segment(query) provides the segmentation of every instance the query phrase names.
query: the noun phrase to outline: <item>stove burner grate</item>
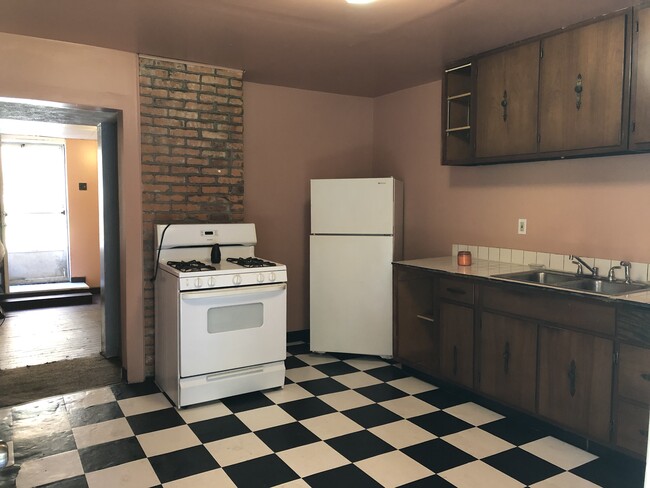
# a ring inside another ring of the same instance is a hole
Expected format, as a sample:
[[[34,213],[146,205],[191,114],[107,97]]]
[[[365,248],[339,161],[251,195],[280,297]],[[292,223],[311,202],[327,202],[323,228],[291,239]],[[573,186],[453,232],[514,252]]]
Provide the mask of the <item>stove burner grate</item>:
[[[215,267],[196,260],[189,261],[168,261],[167,264],[172,267],[182,272],[189,272],[212,271],[217,269]]]
[[[240,257],[238,258],[227,258],[227,261],[231,262],[240,266],[248,268],[267,267],[271,267],[276,266],[276,263],[268,261],[263,260],[258,258],[252,257],[244,258]]]

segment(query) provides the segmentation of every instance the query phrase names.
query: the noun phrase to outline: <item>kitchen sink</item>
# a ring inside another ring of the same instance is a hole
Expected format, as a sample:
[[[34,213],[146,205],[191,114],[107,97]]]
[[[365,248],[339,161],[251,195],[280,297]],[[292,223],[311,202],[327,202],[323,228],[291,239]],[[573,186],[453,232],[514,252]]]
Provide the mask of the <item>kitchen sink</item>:
[[[533,283],[547,285],[552,287],[570,290],[581,291],[612,296],[626,294],[646,290],[650,290],[650,283],[627,283],[616,281],[612,282],[602,279],[587,277],[581,277],[574,274],[553,271],[541,270],[533,270],[514,273],[495,275],[493,277],[528,283]]]

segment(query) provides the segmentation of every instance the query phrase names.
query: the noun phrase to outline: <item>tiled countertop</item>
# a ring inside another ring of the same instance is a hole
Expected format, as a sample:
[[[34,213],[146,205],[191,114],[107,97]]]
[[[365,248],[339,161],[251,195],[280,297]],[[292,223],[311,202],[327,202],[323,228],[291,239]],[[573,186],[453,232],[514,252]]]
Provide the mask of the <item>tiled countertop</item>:
[[[495,277],[496,275],[526,271],[531,268],[527,265],[508,263],[478,259],[472,259],[472,266],[458,266],[456,257],[450,256],[443,257],[415,259],[395,262],[394,264],[428,270],[488,279],[496,281],[503,281],[521,284],[523,286],[533,286],[562,291],[580,295],[586,295],[606,300],[621,301],[650,306],[650,291],[645,291],[623,295],[612,296],[558,288],[542,284],[526,283]]]

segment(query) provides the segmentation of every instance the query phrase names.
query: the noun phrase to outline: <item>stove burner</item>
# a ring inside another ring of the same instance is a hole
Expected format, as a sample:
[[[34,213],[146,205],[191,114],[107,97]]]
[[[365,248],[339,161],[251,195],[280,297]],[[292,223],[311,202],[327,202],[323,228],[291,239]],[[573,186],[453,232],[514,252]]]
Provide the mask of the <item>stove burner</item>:
[[[272,267],[277,264],[272,262],[263,260],[258,258],[252,257],[244,258],[240,257],[238,258],[227,258],[227,261],[231,262],[240,266],[248,268],[265,267]]]
[[[196,260],[192,260],[190,261],[168,261],[167,264],[172,267],[182,272],[188,272],[211,271],[216,270],[215,266],[208,265]]]

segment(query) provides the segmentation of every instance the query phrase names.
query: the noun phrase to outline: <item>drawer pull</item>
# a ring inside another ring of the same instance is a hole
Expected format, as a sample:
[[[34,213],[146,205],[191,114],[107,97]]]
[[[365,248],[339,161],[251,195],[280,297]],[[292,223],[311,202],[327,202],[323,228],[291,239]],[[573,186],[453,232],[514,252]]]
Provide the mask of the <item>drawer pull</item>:
[[[461,289],[455,288],[446,288],[446,291],[452,294],[463,295],[467,294],[466,293],[466,291]]]
[[[569,390],[571,397],[574,397],[576,392],[576,365],[575,360],[572,360],[570,364],[569,373],[568,371],[569,385]]]
[[[435,323],[434,317],[427,315],[418,314],[417,317],[418,318],[424,321],[432,323]]]
[[[650,374],[646,373],[643,373],[640,375],[642,379],[646,381],[650,381]]]
[[[509,370],[509,366],[510,352],[509,342],[507,341],[505,344],[505,349],[503,354],[504,366],[504,374],[508,374]]]

